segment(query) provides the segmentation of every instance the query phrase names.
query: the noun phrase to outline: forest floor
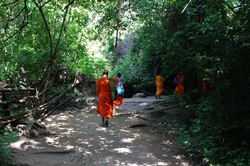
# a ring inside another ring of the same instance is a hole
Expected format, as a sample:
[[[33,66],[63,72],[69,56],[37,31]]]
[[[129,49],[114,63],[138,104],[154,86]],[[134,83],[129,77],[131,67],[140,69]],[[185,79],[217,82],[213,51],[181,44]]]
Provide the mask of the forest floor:
[[[113,119],[110,120],[110,125],[106,127],[99,126],[101,121],[100,117],[95,111],[96,108],[94,100],[89,100],[85,106],[79,107],[70,106],[65,108],[50,116],[43,122],[50,134],[45,134],[32,138],[20,137],[17,142],[10,144],[13,151],[14,157],[19,166],[97,166],[101,165],[112,166],[185,166],[197,165],[190,159],[184,156],[183,149],[180,144],[175,143],[178,137],[173,133],[173,125],[175,121],[180,115],[178,111],[178,107],[172,105],[167,96],[163,96],[162,99],[156,99],[153,95],[145,98],[124,98],[119,110],[116,110]],[[166,113],[163,119],[163,113]]]

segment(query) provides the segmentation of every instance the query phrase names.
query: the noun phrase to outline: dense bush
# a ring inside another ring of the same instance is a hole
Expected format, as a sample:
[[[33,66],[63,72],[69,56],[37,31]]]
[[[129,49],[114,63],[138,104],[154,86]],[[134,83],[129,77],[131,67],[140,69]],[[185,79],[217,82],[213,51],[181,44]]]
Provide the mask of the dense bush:
[[[7,130],[1,131],[0,132],[0,156],[1,160],[0,161],[0,165],[10,165],[14,164],[14,162],[11,149],[9,147],[10,143],[14,142],[15,140],[16,142],[17,137],[17,133],[13,132],[10,131],[6,129]]]
[[[185,93],[183,97],[187,102],[194,114],[181,125],[179,134],[182,142],[190,155],[199,158],[208,165],[249,165],[249,153],[250,117],[248,105],[250,101],[250,72],[249,68],[250,36],[250,1],[234,0],[175,1],[176,0],[164,1],[157,0],[145,1],[132,0],[130,1],[118,1],[124,4],[119,6],[116,1],[99,1],[95,3],[80,2],[70,3],[67,7],[75,5],[68,13],[64,10],[64,2],[48,3],[37,11],[33,1],[6,4],[1,0],[0,5],[0,12],[9,14],[0,16],[2,20],[7,20],[0,23],[2,30],[1,39],[0,64],[0,80],[17,84],[20,84],[23,78],[19,71],[22,66],[25,70],[28,83],[32,86],[37,86],[42,89],[45,83],[52,84],[55,80],[56,71],[62,67],[67,69],[72,77],[78,70],[95,78],[100,77],[103,69],[109,69],[112,77],[120,72],[124,80],[126,98],[135,93],[144,91],[152,95],[155,91],[154,80],[155,73],[158,72],[171,83],[171,77],[182,71],[184,75]],[[128,49],[124,52],[118,49],[114,43],[123,43],[126,36],[130,36],[130,47],[119,47]],[[213,86],[212,92],[205,94],[202,90],[202,80],[208,80]],[[40,15],[42,10],[49,26],[44,29],[44,21]],[[65,15],[66,22],[62,22]],[[169,85],[169,92],[173,89]],[[29,16],[22,12],[30,13]],[[121,36],[113,36],[117,33]]]

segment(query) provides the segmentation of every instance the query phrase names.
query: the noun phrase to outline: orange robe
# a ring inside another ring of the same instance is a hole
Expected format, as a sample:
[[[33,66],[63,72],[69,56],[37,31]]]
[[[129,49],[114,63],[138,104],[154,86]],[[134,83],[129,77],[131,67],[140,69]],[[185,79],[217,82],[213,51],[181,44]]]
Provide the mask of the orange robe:
[[[113,100],[113,102],[116,106],[120,106],[122,104],[123,96],[124,95],[118,95],[116,100]],[[114,78],[113,78],[116,88],[118,85],[118,78],[116,77]]]
[[[205,80],[203,81],[202,82],[202,89],[204,93],[209,92],[212,88],[212,84],[209,82]]]
[[[96,92],[98,96],[98,101],[97,110],[96,110],[100,115],[101,117],[106,118],[112,118],[113,116],[113,100],[111,99],[110,92],[110,88],[109,79],[104,77],[100,78],[99,78],[96,83]]]
[[[159,97],[162,95],[163,89],[163,79],[160,75],[156,75],[156,96]]]
[[[184,84],[183,86],[184,76],[182,75],[181,74],[177,85],[176,86],[174,93],[175,95],[179,95],[179,96],[183,95],[184,91]]]

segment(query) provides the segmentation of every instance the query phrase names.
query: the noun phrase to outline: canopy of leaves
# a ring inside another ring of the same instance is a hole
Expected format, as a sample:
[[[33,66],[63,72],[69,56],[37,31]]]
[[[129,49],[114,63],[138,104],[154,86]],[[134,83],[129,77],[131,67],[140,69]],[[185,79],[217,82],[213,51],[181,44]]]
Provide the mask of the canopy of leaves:
[[[98,78],[104,69],[111,70],[110,78],[120,72],[123,77],[126,95],[131,96],[135,93],[143,91],[151,95],[155,92],[154,81],[155,73],[159,73],[166,79],[164,83],[169,92],[173,92],[172,78],[179,72],[183,72],[184,76],[185,93],[183,97],[188,103],[187,107],[194,115],[188,119],[188,123],[181,124],[178,129],[182,143],[186,146],[187,152],[209,165],[248,165],[250,156],[249,150],[250,120],[247,105],[250,101],[249,93],[250,75],[249,65],[250,39],[250,1],[240,0],[198,0],[182,1],[172,0],[164,1],[160,0],[100,1],[90,0],[52,1],[23,1],[19,0],[13,1],[2,1],[0,3],[0,55],[0,80],[12,86],[31,86],[42,90],[49,75],[49,84],[53,85],[57,71],[63,68],[69,72],[70,76],[67,85],[72,84],[72,79],[76,72],[80,71],[94,78]],[[212,85],[212,89],[207,93],[202,92],[202,83],[205,79]],[[119,36],[118,45],[114,45],[117,41],[115,33]],[[22,68],[26,72],[19,72]]]

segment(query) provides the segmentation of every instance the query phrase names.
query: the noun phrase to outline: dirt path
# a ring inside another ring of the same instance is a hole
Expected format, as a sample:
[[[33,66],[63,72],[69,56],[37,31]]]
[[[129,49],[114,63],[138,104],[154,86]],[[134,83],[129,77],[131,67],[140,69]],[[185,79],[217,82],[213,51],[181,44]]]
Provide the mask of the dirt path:
[[[145,98],[132,98],[123,100],[123,104],[120,109],[116,111],[114,117],[110,122],[110,127],[100,127],[100,118],[95,111],[95,104],[90,104],[83,109],[71,108],[67,108],[59,114],[52,115],[46,119],[45,124],[53,134],[29,139],[22,137],[16,142],[11,145],[14,152],[15,158],[21,166],[97,166],[101,165],[120,166],[126,165],[131,166],[188,166],[193,165],[180,154],[179,147],[173,144],[174,136],[170,131],[163,131],[168,134],[158,135],[152,128],[154,122],[148,113],[164,108],[164,106],[159,105],[159,99],[157,100],[153,97]]]

